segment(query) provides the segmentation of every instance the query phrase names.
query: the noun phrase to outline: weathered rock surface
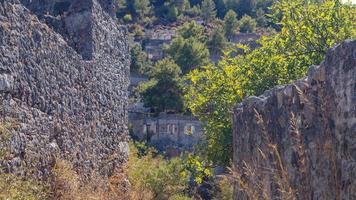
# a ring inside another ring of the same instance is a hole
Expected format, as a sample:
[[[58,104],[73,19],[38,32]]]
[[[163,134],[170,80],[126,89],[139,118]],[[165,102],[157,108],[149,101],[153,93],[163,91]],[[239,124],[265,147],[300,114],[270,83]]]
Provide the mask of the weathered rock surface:
[[[356,41],[345,41],[329,51],[324,62],[319,66],[311,67],[307,77],[292,84],[275,88],[258,97],[252,97],[248,98],[236,107],[233,117],[234,139],[234,165],[239,172],[246,175],[246,165],[256,170],[254,174],[259,174],[259,180],[255,180],[272,199],[284,199],[282,194],[277,190],[282,188],[275,181],[285,177],[286,181],[280,180],[285,187],[291,186],[297,199],[343,199],[347,200],[356,199]],[[239,191],[239,183],[235,188],[235,199],[246,199],[246,193]],[[278,155],[273,152],[273,146],[267,146],[268,143],[277,145],[281,159],[278,162]],[[279,172],[284,169],[284,175]],[[242,176],[246,181],[248,176]],[[271,168],[277,170],[272,173]],[[278,164],[282,162],[282,167]],[[277,177],[272,176],[277,173]]]
[[[13,120],[9,142],[0,144],[0,148],[9,147],[9,154],[5,159],[0,160],[0,164],[6,172],[22,173],[24,167],[38,169],[38,177],[46,177],[54,164],[55,156],[71,161],[82,176],[86,176],[95,170],[105,177],[109,176],[126,161],[128,154],[127,101],[127,89],[129,81],[129,51],[124,32],[120,30],[115,21],[108,12],[109,6],[106,1],[88,0],[61,1],[51,0],[0,0],[0,91],[2,98],[2,115],[5,121]],[[60,6],[65,7],[63,11],[58,10]]]

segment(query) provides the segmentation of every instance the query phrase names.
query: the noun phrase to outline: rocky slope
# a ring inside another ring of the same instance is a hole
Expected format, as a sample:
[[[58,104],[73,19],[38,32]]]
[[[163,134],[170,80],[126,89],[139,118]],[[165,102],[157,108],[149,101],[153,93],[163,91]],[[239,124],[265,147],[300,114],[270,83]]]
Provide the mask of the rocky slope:
[[[237,177],[241,177],[242,182],[254,186],[256,191],[264,192],[272,199],[287,199],[294,196],[298,199],[356,199],[356,41],[345,41],[329,51],[324,62],[319,66],[311,67],[307,77],[292,84],[275,88],[258,97],[250,97],[237,106],[233,114],[234,132],[234,164],[237,173]],[[245,199],[247,194],[238,190],[242,185],[236,183],[235,199]]]
[[[11,125],[10,132],[10,138],[5,142],[0,143],[0,147],[8,149],[6,157],[0,161],[0,165],[5,172],[25,173],[24,168],[31,169],[36,169],[36,176],[45,178],[50,172],[56,158],[65,159],[71,161],[80,175],[85,176],[96,170],[104,177],[112,175],[116,169],[121,167],[126,160],[128,155],[127,100],[127,90],[129,79],[129,52],[125,34],[117,25],[114,19],[110,17],[108,1],[86,0],[63,1],[49,0],[45,1],[33,0],[0,0],[0,91],[2,99],[2,120]]]

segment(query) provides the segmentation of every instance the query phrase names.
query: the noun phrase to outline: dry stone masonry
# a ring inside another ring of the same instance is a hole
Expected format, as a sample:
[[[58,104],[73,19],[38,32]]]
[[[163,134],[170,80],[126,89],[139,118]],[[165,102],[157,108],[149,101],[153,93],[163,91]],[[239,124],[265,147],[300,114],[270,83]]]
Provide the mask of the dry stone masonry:
[[[126,161],[128,154],[127,89],[129,81],[129,51],[124,31],[120,29],[112,15],[113,4],[107,0],[0,0],[0,91],[2,98],[2,120],[11,125],[9,141],[0,144],[1,150],[9,146],[9,151],[6,157],[0,161],[1,169],[6,172],[24,173],[24,168],[39,170],[36,175],[41,178],[45,178],[49,173],[57,157],[71,161],[76,169],[81,175],[86,176],[95,170],[105,177],[111,176]]]
[[[266,92],[262,96],[248,98],[236,107],[233,117],[234,137],[234,166],[244,183],[254,183],[256,187],[260,186],[271,199],[287,199],[288,193],[283,194],[278,191],[291,191],[290,195],[302,200],[315,199],[342,199],[347,200],[356,199],[356,41],[345,41],[329,51],[324,62],[319,66],[311,67],[307,77],[292,84],[278,87]],[[246,199],[246,193],[242,192],[240,185],[236,183],[235,199]],[[246,166],[256,170],[252,175]],[[275,152],[273,144],[277,147],[279,153]],[[256,180],[249,180],[252,176]]]

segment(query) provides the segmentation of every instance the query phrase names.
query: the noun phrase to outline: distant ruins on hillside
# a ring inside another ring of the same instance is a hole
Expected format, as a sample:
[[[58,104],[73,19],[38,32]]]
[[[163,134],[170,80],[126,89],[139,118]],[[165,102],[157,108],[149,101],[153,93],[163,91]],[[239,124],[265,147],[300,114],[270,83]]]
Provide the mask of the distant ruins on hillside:
[[[132,131],[132,137],[137,140],[146,142],[161,151],[165,151],[168,155],[177,156],[180,152],[185,151],[193,151],[196,145],[202,142],[203,132],[203,124],[199,120],[194,117],[190,116],[175,114],[170,114],[162,113],[158,116],[152,116],[148,114],[138,113],[129,113],[130,130]]]

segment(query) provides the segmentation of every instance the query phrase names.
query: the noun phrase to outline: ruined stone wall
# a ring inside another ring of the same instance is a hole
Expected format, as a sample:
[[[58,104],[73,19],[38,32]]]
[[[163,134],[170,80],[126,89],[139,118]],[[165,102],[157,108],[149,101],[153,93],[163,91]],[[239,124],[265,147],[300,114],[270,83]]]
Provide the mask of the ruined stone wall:
[[[343,199],[347,200],[356,199],[356,41],[345,41],[329,51],[324,62],[319,66],[311,67],[307,77],[292,84],[275,88],[258,97],[249,97],[236,107],[233,116],[233,130],[234,160],[235,172],[241,176],[244,183],[254,183],[255,191],[264,191],[272,199],[286,199],[287,193],[282,194],[279,190],[292,192],[290,194],[298,199]],[[246,192],[240,192],[241,184],[235,184],[235,199],[246,199]],[[279,153],[275,152],[273,144],[277,147]],[[246,166],[252,169],[253,176]]]
[[[185,151],[193,151],[196,145],[197,145],[202,141],[203,135],[203,123],[197,119],[191,116],[161,113],[159,116],[151,116],[147,114],[130,112],[129,110],[129,123],[130,125],[132,138],[140,141],[144,141],[153,146],[160,151],[167,151],[167,149],[175,149]],[[190,128],[191,132],[189,132],[188,128]]]
[[[45,178],[49,173],[57,157],[71,161],[80,175],[85,176],[96,170],[105,177],[109,176],[126,161],[128,154],[127,88],[129,81],[129,51],[125,33],[119,29],[116,22],[96,0],[86,0],[84,5],[78,1],[73,1],[68,15],[59,16],[57,24],[66,24],[62,29],[54,27],[47,18],[54,18],[49,11],[44,12],[49,15],[44,18],[42,10],[50,9],[55,0],[37,1],[0,0],[0,93],[2,97],[2,120],[7,123],[11,122],[10,135],[8,142],[0,144],[0,149],[9,148],[7,156],[0,161],[0,168],[6,172],[23,173],[25,167],[31,169],[37,169],[36,174],[39,178]],[[73,45],[73,41],[82,46],[89,45],[84,50]]]

